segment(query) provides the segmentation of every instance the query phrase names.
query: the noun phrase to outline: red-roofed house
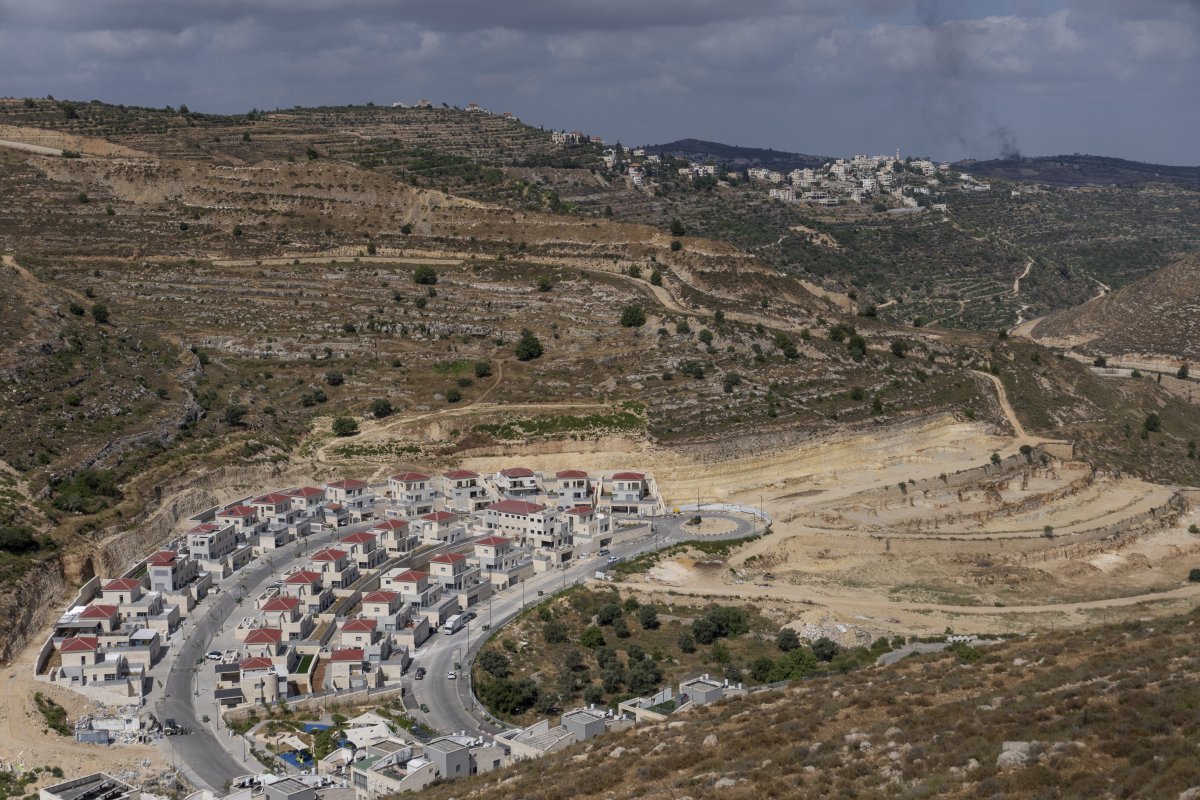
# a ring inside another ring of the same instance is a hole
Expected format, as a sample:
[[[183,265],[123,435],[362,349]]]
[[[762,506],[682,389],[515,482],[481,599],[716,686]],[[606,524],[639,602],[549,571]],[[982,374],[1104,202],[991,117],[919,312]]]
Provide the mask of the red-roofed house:
[[[301,641],[308,638],[315,626],[312,616],[303,609],[301,600],[296,597],[281,595],[277,595],[263,603],[259,617],[261,627],[281,629],[285,641]]]
[[[352,562],[356,565],[359,571],[374,569],[386,559],[386,551],[379,546],[379,534],[371,531],[361,531],[342,538],[339,542],[340,547],[348,552]]]
[[[406,519],[388,518],[378,522],[371,528],[371,532],[378,534],[381,546],[389,557],[409,554],[419,543],[420,539],[419,535]]]
[[[136,603],[144,595],[144,585],[141,580],[130,578],[119,578],[103,582],[101,589],[101,598],[104,603],[120,606],[129,603]]]
[[[617,472],[612,477],[612,493],[611,502],[614,513],[635,513],[639,510],[640,504],[648,495],[648,483],[644,474],[633,472]]]
[[[459,553],[446,553],[433,556],[430,561],[429,568],[433,579],[437,581],[447,590],[461,591],[479,583],[480,568],[470,564],[466,555]]]
[[[467,513],[482,509],[489,501],[487,492],[481,482],[479,474],[469,470],[454,470],[442,474],[443,493],[447,507],[456,511]]]
[[[294,652],[290,646],[286,644],[284,633],[280,628],[261,627],[247,630],[243,642],[244,648],[249,657],[259,656],[271,659],[277,664],[288,666],[289,654]]]
[[[255,508],[259,517],[264,519],[285,513],[292,509],[292,495],[284,492],[266,494],[254,498],[250,501],[250,505]]]
[[[452,512],[442,510],[429,513],[421,516],[415,520],[415,526],[419,531],[421,542],[429,544],[437,544],[452,543],[466,537],[466,528],[461,524],[459,515]]]
[[[326,584],[335,590],[348,588],[358,579],[358,570],[356,564],[352,562],[347,551],[333,548],[327,548],[314,553],[310,558],[310,564],[313,570],[321,573]]]
[[[378,623],[374,618],[360,617],[358,618],[350,619],[343,623],[339,633],[341,645],[346,646],[368,647],[378,641],[380,633]]]
[[[335,690],[358,689],[374,685],[369,676],[373,675],[381,677],[379,670],[371,673],[366,672],[366,655],[363,648],[342,647],[332,650],[329,667],[331,684]]]
[[[601,537],[598,543],[599,548],[606,546],[610,543],[611,525],[611,519],[608,515],[600,513],[590,505],[582,505],[569,509],[565,512],[565,516],[569,532],[573,536],[590,538]]]
[[[432,476],[417,472],[408,472],[391,476],[388,482],[389,486],[388,493],[391,499],[390,507],[402,511],[405,516],[416,516],[433,510],[435,499],[437,495],[436,484]]]
[[[232,525],[239,536],[246,537],[256,532],[261,528],[265,528],[265,523],[259,521],[258,510],[251,505],[239,504],[234,504],[223,509],[216,514],[216,521],[219,526]]]
[[[310,516],[315,513],[317,508],[325,501],[325,489],[318,487],[307,486],[287,490],[286,494],[291,497],[291,505],[293,509],[298,510]]]
[[[500,470],[493,479],[499,491],[506,495],[518,496],[536,494],[538,489],[535,473],[530,469],[523,467],[513,467]]]
[[[347,508],[354,519],[366,519],[373,516],[374,502],[374,494],[366,482],[355,479],[344,479],[325,484],[326,499]]]
[[[332,604],[334,598],[332,590],[325,584],[321,573],[309,570],[301,570],[288,576],[284,581],[281,592],[284,596],[297,598],[300,602],[301,611],[310,614],[316,615],[321,613]]]
[[[594,492],[593,483],[586,472],[579,470],[566,470],[556,473],[557,492],[556,497],[556,505],[561,509],[571,508],[583,505],[591,504]]]
[[[145,560],[150,581],[150,590],[161,592],[179,592],[196,580],[199,572],[197,562],[188,556],[180,555],[173,551],[164,550],[156,553]]]
[[[399,592],[401,600],[428,617],[431,610],[439,613],[430,621],[439,625],[444,619],[441,615],[444,606],[458,605],[453,599],[443,599],[441,585],[430,581],[430,573],[411,569],[397,568],[381,576],[381,588]]]
[[[527,551],[516,548],[511,540],[504,537],[492,535],[478,540],[474,545],[474,561],[478,563],[482,576],[491,583],[493,590],[502,590],[514,585],[520,580],[529,576],[533,571],[532,559]]]
[[[97,633],[112,632],[120,626],[120,615],[118,606],[105,604],[93,604],[86,607],[78,616],[78,620],[88,624],[95,623]]]
[[[519,545],[533,549],[535,569],[539,566],[543,569],[569,561],[572,553],[569,537],[562,516],[557,509],[550,509],[539,503],[510,499],[488,505],[484,515],[484,526],[491,533],[511,538]]]

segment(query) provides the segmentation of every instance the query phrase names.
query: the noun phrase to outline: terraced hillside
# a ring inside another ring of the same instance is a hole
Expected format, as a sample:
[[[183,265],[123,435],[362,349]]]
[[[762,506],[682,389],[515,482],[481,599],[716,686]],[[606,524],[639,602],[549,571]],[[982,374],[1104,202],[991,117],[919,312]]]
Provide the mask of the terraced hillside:
[[[1082,457],[1160,480],[1200,482],[1200,462],[1187,456],[1187,441],[1200,438],[1200,419],[1148,381],[1117,388],[1031,344],[965,330],[900,325],[881,307],[875,316],[848,316],[845,296],[813,294],[796,276],[815,278],[822,258],[863,271],[867,253],[879,277],[948,274],[937,298],[986,307],[990,288],[1020,263],[994,242],[930,218],[893,225],[866,212],[856,224],[804,218],[780,246],[810,255],[809,268],[778,269],[777,235],[739,248],[730,229],[765,238],[743,189],[674,186],[661,197],[622,189],[640,211],[598,205],[615,178],[582,167],[535,165],[579,155],[516,122],[465,112],[344,107],[222,117],[87,104],[5,101],[0,111],[4,137],[36,149],[0,148],[0,245],[9,277],[0,300],[17,325],[4,329],[7,384],[0,436],[10,514],[50,540],[14,558],[18,567],[41,562],[67,582],[88,574],[91,555],[136,531],[138,547],[167,536],[174,516],[232,485],[277,485],[281,474],[318,478],[348,469],[382,473],[401,460],[436,465],[528,452],[605,451],[612,462],[651,452],[707,464],[794,450],[833,438],[942,420],[1007,434],[1013,427],[990,377],[1002,381],[1029,431],[1077,439]],[[669,219],[694,206],[709,215],[682,235],[621,218]],[[497,191],[466,198],[425,184],[481,189],[475,169],[502,172]],[[417,169],[430,151],[443,163],[473,165],[460,176]],[[359,437],[333,438],[330,422],[342,414],[359,423]],[[971,257],[952,269],[944,250],[967,241]],[[1161,429],[1138,436],[1151,409],[1161,416]],[[564,180],[581,189],[578,201],[555,192]],[[770,224],[794,223],[789,209]]]
[[[1183,363],[1200,361],[1200,258],[1193,256],[1182,259],[1114,292],[1095,299],[1086,304],[1058,312],[1039,321],[1028,330],[1035,340],[1054,346],[1068,348],[1090,356],[1127,357],[1173,360]]]
[[[742,799],[808,797],[897,797],[912,798],[1179,797],[1200,784],[1200,767],[1191,755],[1198,732],[1190,674],[1199,667],[1193,641],[1196,613],[1144,624],[1135,621],[987,647],[959,647],[948,653],[907,658],[898,664],[808,680],[786,688],[700,708],[677,719],[595,739],[508,769],[424,790],[429,797],[484,800],[517,796],[537,800],[560,797]]]

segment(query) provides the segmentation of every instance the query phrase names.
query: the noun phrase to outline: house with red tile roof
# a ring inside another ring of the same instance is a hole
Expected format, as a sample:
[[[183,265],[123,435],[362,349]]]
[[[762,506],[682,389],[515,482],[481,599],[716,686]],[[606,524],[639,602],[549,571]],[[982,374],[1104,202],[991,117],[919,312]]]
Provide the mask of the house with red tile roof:
[[[338,547],[347,551],[351,560],[360,572],[378,567],[387,557],[387,553],[380,545],[380,537],[378,532],[370,531],[361,531],[341,538],[338,543]]]
[[[408,520],[390,517],[376,522],[370,531],[378,535],[381,547],[385,550],[387,557],[406,555],[414,550],[420,544],[420,535]]]
[[[254,506],[240,503],[225,507],[216,513],[216,522],[217,526],[232,525],[237,535],[243,539],[265,528],[265,522],[260,521],[258,510]]]
[[[621,471],[614,474],[611,479],[612,490],[611,495],[611,504],[613,513],[639,513],[642,502],[647,499],[649,492],[649,485],[645,475],[641,473],[626,471]]]
[[[414,527],[418,530],[421,541],[426,544],[442,544],[451,543],[466,538],[467,531],[460,515],[450,511],[442,510],[428,513],[421,516],[414,520]]]
[[[433,511],[438,494],[438,482],[430,475],[418,472],[406,472],[388,477],[389,510],[402,512],[401,516],[412,517]]]
[[[493,476],[493,481],[499,491],[506,496],[519,497],[537,494],[539,490],[536,475],[533,470],[525,467],[511,467],[502,469]]]
[[[354,520],[362,520],[371,518],[374,513],[375,496],[368,483],[360,480],[347,478],[324,484],[327,501],[344,506]]]
[[[356,563],[352,562],[347,551],[335,548],[325,548],[313,554],[310,558],[310,569],[321,574],[326,585],[335,590],[348,588],[357,580],[359,575]]]
[[[552,509],[540,503],[514,499],[507,499],[489,505],[483,514],[483,527],[489,534],[502,536],[512,539],[518,546],[530,549],[534,557],[534,567],[538,570],[560,565],[570,560],[573,552],[563,516],[557,509]]]
[[[470,513],[481,509],[490,502],[489,494],[478,473],[468,470],[459,469],[446,472],[441,477],[443,498],[447,509],[463,513]]]
[[[283,596],[294,597],[300,601],[301,611],[309,614],[317,615],[323,612],[333,603],[334,597],[332,589],[325,584],[322,573],[314,570],[300,570],[287,576],[284,580],[280,592]]]
[[[572,470],[557,471],[554,495],[556,506],[561,509],[571,508],[592,503],[595,492],[595,484],[584,470]]]
[[[315,513],[317,509],[325,500],[325,491],[322,487],[305,486],[289,489],[284,492],[291,497],[291,504],[292,508],[310,516]]]
[[[480,570],[477,564],[472,564],[467,555],[460,553],[443,553],[431,557],[429,567],[432,579],[440,583],[445,591],[463,591],[480,582]]]

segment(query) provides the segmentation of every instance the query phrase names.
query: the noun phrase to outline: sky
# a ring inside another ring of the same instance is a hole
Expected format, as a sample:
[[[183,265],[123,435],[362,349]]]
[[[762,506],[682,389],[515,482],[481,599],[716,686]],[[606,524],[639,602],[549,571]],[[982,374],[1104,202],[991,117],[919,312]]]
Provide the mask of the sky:
[[[1200,165],[1200,0],[480,0],[0,0],[0,96],[41,96],[228,113],[302,105],[413,102],[422,97],[459,106],[474,101],[496,112],[511,111],[532,125],[585,132],[632,145],[692,138],[824,155],[895,152],[945,159],[1081,152],[1169,164]]]

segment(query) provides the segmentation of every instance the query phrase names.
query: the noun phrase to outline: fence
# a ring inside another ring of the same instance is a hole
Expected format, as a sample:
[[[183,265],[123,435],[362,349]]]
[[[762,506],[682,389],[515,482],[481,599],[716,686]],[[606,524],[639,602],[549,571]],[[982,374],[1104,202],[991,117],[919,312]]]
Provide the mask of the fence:
[[[757,507],[739,504],[717,503],[710,503],[700,504],[693,503],[689,504],[683,504],[675,507],[682,513],[724,512],[729,513],[740,513],[750,515],[769,525],[773,522],[769,513]]]

